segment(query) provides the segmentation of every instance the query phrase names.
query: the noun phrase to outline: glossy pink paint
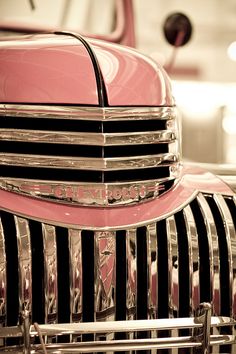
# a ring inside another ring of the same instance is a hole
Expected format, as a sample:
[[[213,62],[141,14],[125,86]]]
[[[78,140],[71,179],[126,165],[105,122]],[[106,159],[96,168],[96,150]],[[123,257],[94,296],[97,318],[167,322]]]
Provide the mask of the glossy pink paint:
[[[100,228],[102,229],[111,228],[115,229],[120,228],[126,228],[132,225],[150,222],[159,218],[167,217],[186,205],[196,196],[198,192],[215,193],[219,193],[229,195],[233,195],[232,191],[227,185],[214,175],[206,171],[185,166],[182,171],[182,175],[180,180],[173,189],[154,200],[147,202],[141,203],[131,206],[99,208],[91,207],[82,207],[44,201],[31,197],[27,197],[11,192],[0,190],[0,205],[1,209],[17,214],[35,219],[39,219],[49,223],[56,223],[62,225],[72,226],[91,229]]]
[[[70,36],[62,35],[44,34],[19,37],[12,39],[6,38],[0,41],[0,102],[9,103],[29,103],[92,105],[98,105],[98,97],[94,69],[88,53],[80,41]],[[108,96],[108,102],[110,106],[158,106],[173,105],[173,100],[169,80],[166,73],[159,65],[149,58],[129,48],[101,41],[89,40],[93,47],[100,64]]]
[[[98,105],[97,87],[93,67],[89,56],[83,45],[76,39],[67,36],[51,35],[38,35],[32,36],[16,37],[10,40],[8,37],[0,41],[0,102],[9,103],[30,103],[70,104]]]
[[[174,104],[172,94],[170,81],[166,73],[163,68],[150,58],[141,54],[133,49],[127,47],[123,47],[100,41],[92,41],[90,40],[99,62],[103,75],[106,86],[108,98],[108,102],[110,106],[122,106],[126,105],[133,106],[169,106]]]

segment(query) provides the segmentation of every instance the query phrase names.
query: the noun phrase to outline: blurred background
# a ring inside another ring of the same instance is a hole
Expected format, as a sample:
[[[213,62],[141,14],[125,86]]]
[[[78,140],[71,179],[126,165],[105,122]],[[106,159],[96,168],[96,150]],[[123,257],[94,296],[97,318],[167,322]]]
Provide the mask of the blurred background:
[[[173,49],[165,40],[162,29],[164,21],[169,14],[175,12],[181,12],[188,16],[193,26],[193,32],[190,42],[178,50],[173,69],[169,74],[173,83],[173,90],[182,120],[183,146],[183,156],[185,160],[202,163],[209,163],[230,171],[235,174],[236,158],[236,0],[200,0],[196,1],[178,0],[133,0],[135,18],[136,48],[149,55],[162,64],[167,65],[173,55]],[[0,21],[26,21],[52,27],[59,27],[91,33],[106,34],[113,30],[115,15],[115,0],[36,0],[32,1],[24,0],[0,0]]]

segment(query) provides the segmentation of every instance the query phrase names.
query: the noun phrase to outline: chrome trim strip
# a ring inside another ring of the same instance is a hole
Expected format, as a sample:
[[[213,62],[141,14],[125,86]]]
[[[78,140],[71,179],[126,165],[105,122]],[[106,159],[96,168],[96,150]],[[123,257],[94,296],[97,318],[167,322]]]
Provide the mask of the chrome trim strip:
[[[44,255],[44,267],[45,277],[44,275],[45,283],[45,323],[53,323],[57,322],[58,305],[57,286],[57,263],[56,240],[56,231],[55,227],[47,224],[42,224],[43,241]]]
[[[220,313],[221,305],[220,270],[220,263],[219,250],[218,237],[216,228],[213,216],[210,208],[205,198],[202,193],[198,193],[197,200],[199,204],[204,220],[208,237],[209,250],[210,268],[211,284],[211,288],[213,303],[213,313],[217,315],[221,314]]]
[[[158,270],[157,247],[157,238],[156,223],[151,224],[147,225],[147,257],[148,257],[147,261],[148,267],[148,280],[149,278],[148,287],[148,318],[154,319],[157,318],[158,298],[158,293],[157,289],[158,283]]]
[[[44,167],[51,168],[73,169],[82,170],[113,171],[123,169],[134,169],[159,167],[172,165],[179,162],[179,158],[176,154],[169,153],[153,155],[111,158],[94,158],[76,157],[54,156],[46,155],[48,156],[26,154],[0,153],[0,165],[15,166],[37,167],[44,168]]]
[[[215,200],[221,213],[224,224],[228,251],[229,276],[229,288],[233,291],[229,293],[230,309],[230,316],[235,316],[236,302],[235,294],[236,290],[235,288],[236,280],[236,233],[233,221],[227,205],[222,195],[216,194],[214,197]]]
[[[0,129],[0,141],[7,141],[30,142],[40,143],[81,145],[98,146],[108,146],[131,145],[153,144],[162,143],[173,143],[176,139],[175,131],[167,130],[151,132],[149,131],[144,131],[136,133],[95,133],[63,131],[31,130],[23,129]]]
[[[136,247],[137,249],[136,240],[136,229],[130,229],[132,230],[127,230],[126,235],[126,244],[127,266],[127,294],[126,298],[127,318],[129,320],[133,320],[136,318],[137,300],[137,252]]]
[[[4,232],[1,220],[1,216],[0,218],[0,318],[1,318],[0,322],[3,327],[6,323],[6,311],[7,291],[6,270],[6,258],[5,241]]]
[[[211,317],[211,305],[208,303],[203,303],[198,310],[195,318],[188,318],[148,320],[129,321],[81,323],[79,324],[73,323],[67,324],[41,325],[35,324],[30,326],[28,312],[21,313],[21,324],[18,326],[4,328],[0,328],[0,338],[7,338],[10,336],[19,337],[23,337],[23,346],[13,347],[17,351],[21,349],[25,354],[33,351],[37,352],[43,348],[44,353],[49,352],[53,353],[68,352],[98,352],[112,350],[123,350],[154,349],[193,348],[199,347],[204,354],[209,353],[210,345],[232,344],[236,343],[235,336],[231,335],[211,335],[211,328],[218,328],[222,326],[235,326],[236,321],[228,317]],[[48,345],[44,343],[44,339],[53,337],[65,334],[74,336],[85,333],[96,334],[99,338],[99,334],[120,332],[131,333],[144,330],[152,331],[156,334],[153,338],[144,339],[114,340],[55,344],[51,343]],[[176,330],[185,328],[192,329],[194,333],[190,336],[179,336],[160,338],[156,337],[159,330]],[[30,337],[40,336],[41,346],[37,345],[31,345]],[[11,347],[5,348],[1,352],[12,349]]]
[[[137,181],[116,183],[95,183],[77,182],[51,181],[45,180],[45,181],[25,179],[16,179],[0,177],[0,187],[6,190],[23,194],[43,199],[47,199],[58,202],[62,201],[65,203],[74,203],[82,205],[92,205],[96,206],[111,205],[120,205],[129,204],[143,200],[152,199],[159,196],[160,193],[166,191],[165,182],[174,181],[175,177],[175,171],[170,170],[170,177],[163,178],[152,180]]]
[[[19,284],[19,299],[20,311],[27,311],[31,314],[32,308],[32,263],[31,248],[30,231],[29,227],[28,220],[15,216],[14,215],[14,219],[16,227],[16,231],[18,252],[18,262]]]
[[[70,304],[71,322],[79,322],[82,317],[82,279],[83,275],[82,266],[82,255],[81,234],[81,230],[70,229],[68,230],[69,244],[69,253],[70,275]]]
[[[196,311],[199,306],[200,302],[200,285],[199,272],[200,268],[199,263],[199,251],[198,238],[195,221],[193,215],[192,211],[189,205],[183,209],[184,214],[187,233],[189,252],[189,259],[190,283],[190,303],[189,305],[192,311]]]
[[[179,312],[179,271],[178,266],[179,262],[178,257],[178,250],[177,231],[174,216],[171,216],[166,219],[167,236],[168,258],[169,277],[168,281],[169,291],[168,290],[169,296],[169,316],[170,318],[178,316]]]
[[[95,270],[94,268],[95,276],[95,314],[97,321],[115,321],[115,306],[114,302],[115,280],[116,253],[116,237],[115,232],[104,231],[102,232],[95,232]]]
[[[89,120],[95,120],[99,121],[108,120],[118,121],[123,120],[146,120],[159,119],[170,120],[176,118],[176,107],[125,107],[103,108],[100,107],[62,106],[32,105],[4,104],[0,104],[0,116],[22,117],[21,116],[32,118],[51,118]]]

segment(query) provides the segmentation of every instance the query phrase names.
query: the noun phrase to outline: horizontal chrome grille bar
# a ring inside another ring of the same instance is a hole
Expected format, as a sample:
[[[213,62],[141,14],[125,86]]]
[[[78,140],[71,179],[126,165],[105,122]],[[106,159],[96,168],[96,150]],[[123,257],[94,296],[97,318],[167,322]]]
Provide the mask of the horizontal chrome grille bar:
[[[170,166],[179,161],[177,155],[170,153],[147,156],[137,156],[118,158],[91,158],[56,156],[43,156],[26,154],[0,153],[0,165],[17,166],[43,167],[54,168],[61,168],[83,170],[88,170],[109,171],[146,168],[165,166]]]
[[[73,106],[75,107],[57,106],[44,106],[36,105],[32,106],[28,105],[0,104],[0,116],[9,116],[18,117],[22,116],[32,118],[58,118],[63,119],[96,120],[100,121],[109,120],[114,121],[127,120],[141,120],[162,119],[167,120],[175,118],[175,107],[117,107],[111,108],[89,107]]]
[[[0,141],[36,142],[39,143],[62,144],[84,145],[107,146],[132,145],[148,144],[171,143],[175,141],[176,137],[174,132],[170,130],[166,130],[153,132],[131,133],[103,133],[90,133],[82,132],[84,133],[65,131],[66,132],[56,131],[39,131],[41,130],[34,131],[23,129],[0,129]]]
[[[211,317],[211,304],[205,303],[200,305],[197,315],[193,318],[164,319],[148,320],[99,322],[64,324],[59,324],[40,325],[36,323],[32,325],[29,324],[29,312],[25,311],[21,314],[21,322],[20,326],[0,328],[0,338],[6,338],[23,336],[23,347],[26,353],[33,349],[36,351],[41,349],[42,346],[31,344],[30,337],[39,336],[41,344],[45,350],[52,352],[56,351],[71,352],[105,351],[110,350],[114,351],[129,350],[154,349],[194,348],[197,347],[201,348],[203,353],[208,353],[210,345],[232,344],[236,342],[234,335],[212,335],[210,330],[214,327],[230,326],[233,327],[236,323],[233,319],[226,317]],[[152,332],[151,338],[146,338],[128,339],[97,341],[99,340],[73,343],[48,344],[44,343],[44,336],[48,337],[60,335],[78,335],[91,333],[97,336],[98,334],[121,332],[129,334],[141,331],[147,331]],[[193,334],[186,336],[181,335],[177,336],[157,338],[159,331],[166,330],[179,330],[184,328],[191,329]]]

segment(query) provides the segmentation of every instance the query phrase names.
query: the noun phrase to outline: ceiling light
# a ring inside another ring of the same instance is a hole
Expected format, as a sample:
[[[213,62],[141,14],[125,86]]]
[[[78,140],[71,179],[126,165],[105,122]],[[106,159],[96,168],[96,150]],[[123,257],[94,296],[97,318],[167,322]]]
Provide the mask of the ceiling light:
[[[236,41],[234,42],[232,42],[229,46],[227,50],[227,52],[228,56],[231,60],[236,61]]]

